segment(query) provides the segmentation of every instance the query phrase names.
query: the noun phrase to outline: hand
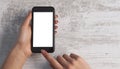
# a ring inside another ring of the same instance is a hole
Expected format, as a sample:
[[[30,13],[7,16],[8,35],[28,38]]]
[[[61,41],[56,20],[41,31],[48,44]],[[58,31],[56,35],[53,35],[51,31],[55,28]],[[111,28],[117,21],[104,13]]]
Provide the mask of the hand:
[[[65,54],[62,56],[57,56],[57,60],[53,58],[50,54],[46,53],[48,52],[44,50],[41,50],[41,51],[43,55],[48,61],[53,69],[90,69],[89,65],[79,56],[75,54],[72,53],[72,55],[71,53],[69,57],[67,54]]]
[[[22,47],[21,48],[26,56],[30,56],[32,54],[31,49],[31,25],[30,24],[32,16],[31,12],[30,12],[25,20],[22,25],[20,29],[20,32],[19,37],[17,43],[18,44]],[[58,20],[55,20],[55,25],[58,23]],[[56,29],[59,27],[57,26],[55,26],[55,30]],[[55,19],[59,17],[57,16],[56,14]],[[54,32],[57,33],[57,31]]]
[[[31,24],[30,26],[31,19],[32,17],[31,12],[30,12],[23,23],[20,29],[20,33],[17,41],[15,46],[11,51],[5,61],[2,66],[2,69],[9,69],[7,68],[12,69],[22,69],[23,66],[28,57],[32,54],[31,49],[31,42],[30,44],[31,40]],[[55,24],[59,23],[58,22],[58,20],[55,20]],[[55,26],[55,29],[59,28],[57,27],[59,26]],[[59,17],[57,15],[56,14],[55,18]]]

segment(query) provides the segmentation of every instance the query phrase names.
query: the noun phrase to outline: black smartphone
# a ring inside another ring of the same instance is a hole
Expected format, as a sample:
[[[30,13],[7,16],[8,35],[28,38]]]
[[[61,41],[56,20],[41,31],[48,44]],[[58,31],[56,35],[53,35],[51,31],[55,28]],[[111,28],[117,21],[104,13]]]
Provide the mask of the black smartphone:
[[[32,52],[36,53],[40,53],[41,51],[41,49],[43,49],[50,53],[54,52],[54,46],[55,48],[54,44],[55,46],[54,42],[55,44],[54,29],[54,21],[55,11],[53,7],[47,6],[49,7],[45,7],[41,6],[43,7],[37,6],[35,7],[33,7],[32,10],[32,25],[31,23],[32,27],[32,34],[31,45],[32,47],[31,48]]]

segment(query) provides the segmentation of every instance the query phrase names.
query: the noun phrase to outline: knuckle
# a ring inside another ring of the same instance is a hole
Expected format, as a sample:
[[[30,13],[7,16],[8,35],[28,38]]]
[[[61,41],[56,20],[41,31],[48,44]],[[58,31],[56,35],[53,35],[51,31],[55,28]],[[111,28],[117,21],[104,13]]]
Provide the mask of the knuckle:
[[[73,65],[77,62],[74,60],[72,60],[71,63]]]

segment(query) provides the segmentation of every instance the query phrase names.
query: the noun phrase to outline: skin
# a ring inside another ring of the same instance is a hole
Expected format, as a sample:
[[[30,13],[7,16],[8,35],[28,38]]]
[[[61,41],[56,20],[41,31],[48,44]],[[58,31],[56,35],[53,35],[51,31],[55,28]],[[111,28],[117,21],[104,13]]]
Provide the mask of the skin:
[[[2,67],[2,69],[22,69],[22,68],[24,64],[27,59],[28,58],[32,55],[31,48],[31,42],[30,44],[31,36],[31,28],[30,24],[31,20],[32,17],[31,12],[30,12],[23,23],[22,22],[22,27],[21,25],[19,36],[16,43],[14,47],[9,54],[4,63]],[[41,49],[42,54],[50,64],[53,69],[90,69],[89,65],[79,56],[75,54],[71,53],[70,55],[65,54],[62,56],[57,56],[57,58],[56,59],[52,57],[49,53],[46,52],[48,51],[42,50]],[[55,20],[55,30],[59,27],[57,26],[56,25],[58,22],[58,20]],[[55,17],[56,18],[58,18],[57,14]],[[54,32],[57,33],[57,31]]]

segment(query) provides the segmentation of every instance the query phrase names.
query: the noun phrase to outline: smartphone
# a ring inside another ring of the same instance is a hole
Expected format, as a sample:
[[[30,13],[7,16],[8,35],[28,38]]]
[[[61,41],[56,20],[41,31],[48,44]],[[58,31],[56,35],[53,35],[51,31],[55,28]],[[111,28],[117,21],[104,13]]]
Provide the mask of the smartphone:
[[[32,10],[32,25],[31,23],[32,27],[32,34],[31,45],[32,47],[31,48],[32,52],[36,53],[40,53],[41,51],[41,49],[43,49],[50,53],[54,52],[54,45],[55,41],[54,38],[55,40],[54,35],[54,19],[55,13],[54,15],[55,11],[54,8],[49,6],[48,7],[44,7],[36,6],[38,7],[33,7]]]

